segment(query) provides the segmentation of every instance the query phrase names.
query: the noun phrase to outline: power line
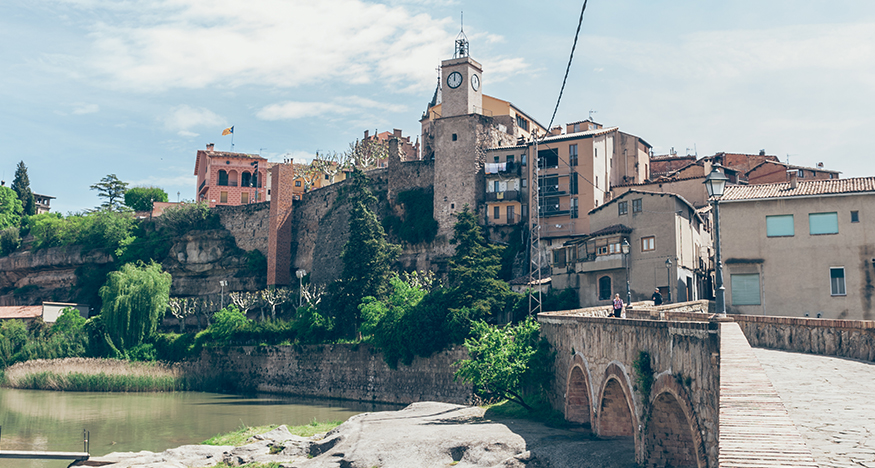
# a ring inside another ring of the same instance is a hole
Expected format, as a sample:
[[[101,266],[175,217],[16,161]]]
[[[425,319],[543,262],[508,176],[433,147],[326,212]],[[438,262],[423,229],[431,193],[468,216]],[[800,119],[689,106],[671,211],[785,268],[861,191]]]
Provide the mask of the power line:
[[[577,27],[569,59],[556,105],[552,116],[547,128],[547,135],[549,133],[556,115],[562,97],[569,73],[577,43],[584,16],[584,14],[588,0],[584,0]]]

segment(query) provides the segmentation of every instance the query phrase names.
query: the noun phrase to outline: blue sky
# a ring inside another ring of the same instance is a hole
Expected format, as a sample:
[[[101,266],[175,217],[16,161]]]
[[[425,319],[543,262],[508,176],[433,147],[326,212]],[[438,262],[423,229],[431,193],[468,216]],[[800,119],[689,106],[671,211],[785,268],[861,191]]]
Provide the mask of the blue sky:
[[[235,125],[235,151],[259,152],[270,160],[311,157],[317,151],[342,151],[366,130],[399,128],[416,139],[421,115],[434,90],[440,60],[451,57],[462,9],[472,57],[484,64],[483,92],[512,102],[546,125],[555,105],[582,2],[561,0],[542,4],[512,0],[501,1],[391,0],[381,3],[358,0],[283,1],[272,0],[2,0],[0,8],[0,177],[10,184],[18,160],[25,160],[34,192],[58,197],[52,208],[65,213],[98,206],[99,200],[88,187],[110,172],[132,184],[164,187],[173,201],[195,197],[194,155],[210,141],[220,150],[230,150],[231,137],[221,137],[222,128]],[[818,161],[848,177],[875,175],[870,136],[875,123],[875,3],[868,0],[723,1],[590,0],[575,59],[556,123],[585,119],[593,109],[595,120],[645,138],[658,154],[696,149],[700,156],[722,151],[776,154],[794,164],[814,166]]]

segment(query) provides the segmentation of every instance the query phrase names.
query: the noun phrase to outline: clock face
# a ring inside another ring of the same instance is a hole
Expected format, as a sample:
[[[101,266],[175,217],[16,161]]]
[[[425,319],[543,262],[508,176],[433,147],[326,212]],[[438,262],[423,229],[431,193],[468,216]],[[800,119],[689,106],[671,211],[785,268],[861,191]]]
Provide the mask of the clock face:
[[[471,79],[471,84],[474,91],[478,91],[480,86],[480,79],[478,75],[474,74],[472,74]]]
[[[454,89],[459,87],[463,80],[462,74],[456,71],[450,74],[447,78],[447,83],[449,87]]]

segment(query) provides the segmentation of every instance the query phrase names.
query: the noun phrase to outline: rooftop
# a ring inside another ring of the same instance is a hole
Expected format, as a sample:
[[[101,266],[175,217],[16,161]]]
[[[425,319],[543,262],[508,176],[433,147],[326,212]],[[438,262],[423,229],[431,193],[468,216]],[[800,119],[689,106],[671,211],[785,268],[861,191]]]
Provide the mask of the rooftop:
[[[790,182],[770,184],[744,185],[728,185],[720,202],[762,199],[771,199],[827,195],[834,195],[858,193],[875,192],[875,177],[863,177],[859,178],[808,180],[799,180],[793,189]]]
[[[40,304],[35,306],[0,306],[0,319],[30,319],[40,317],[42,316],[43,308]]]

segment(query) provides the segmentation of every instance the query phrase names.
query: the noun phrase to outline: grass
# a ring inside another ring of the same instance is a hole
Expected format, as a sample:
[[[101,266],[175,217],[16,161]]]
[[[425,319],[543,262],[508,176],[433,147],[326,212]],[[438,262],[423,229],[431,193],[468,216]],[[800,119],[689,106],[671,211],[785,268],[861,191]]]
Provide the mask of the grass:
[[[236,446],[245,445],[250,437],[268,432],[278,427],[278,425],[249,427],[244,424],[239,429],[225,434],[220,434],[201,443],[204,445],[232,445]],[[328,432],[341,424],[341,421],[323,422],[319,422],[315,419],[308,424],[297,426],[287,426],[289,430],[292,434],[304,437],[310,437],[317,434]]]
[[[133,392],[155,392],[185,390],[185,379],[171,367],[156,363],[131,362],[111,359],[66,358],[50,360],[34,360],[15,364],[5,370],[2,382],[4,386],[15,388],[48,390],[75,391]]]

